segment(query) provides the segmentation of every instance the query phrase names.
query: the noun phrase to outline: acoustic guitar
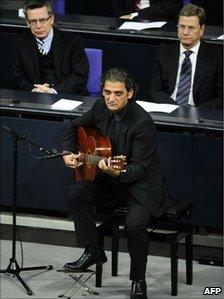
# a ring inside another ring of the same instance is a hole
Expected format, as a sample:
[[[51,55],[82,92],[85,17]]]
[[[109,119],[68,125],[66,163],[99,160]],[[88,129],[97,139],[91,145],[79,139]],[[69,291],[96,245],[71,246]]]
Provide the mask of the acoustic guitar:
[[[77,139],[79,147],[81,154],[79,158],[79,162],[83,162],[84,164],[76,169],[75,170],[75,180],[78,181],[83,180],[87,180],[91,182],[93,181],[98,171],[101,171],[97,166],[100,160],[104,158],[107,163],[107,159],[111,156],[111,144],[109,138],[106,136],[100,135],[96,128],[89,128],[79,127],[77,133]],[[112,167],[116,166],[116,169],[124,170],[126,163],[125,156],[119,156],[115,157],[112,157],[110,161],[110,166]]]

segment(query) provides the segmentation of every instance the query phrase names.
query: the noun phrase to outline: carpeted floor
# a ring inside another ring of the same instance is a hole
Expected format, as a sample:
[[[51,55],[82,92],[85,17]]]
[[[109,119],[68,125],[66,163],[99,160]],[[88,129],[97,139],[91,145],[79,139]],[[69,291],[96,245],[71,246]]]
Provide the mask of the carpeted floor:
[[[43,265],[53,265],[54,269],[50,271],[40,270],[25,272],[21,272],[21,276],[26,282],[32,290],[34,294],[32,297],[27,294],[17,278],[1,274],[1,283],[0,296],[2,299],[11,298],[15,299],[20,298],[57,298],[73,283],[73,279],[67,274],[57,272],[56,270],[61,268],[65,262],[71,261],[79,257],[82,252],[82,249],[68,247],[38,244],[34,243],[23,243],[24,263],[24,267],[38,266]],[[104,264],[103,273],[103,286],[100,288],[95,288],[95,275],[87,282],[95,291],[100,292],[98,296],[87,292],[84,288],[80,288],[72,298],[105,299],[122,299],[129,298],[130,290],[130,282],[128,278],[129,270],[129,255],[126,253],[119,253],[119,276],[112,277],[110,271],[110,252],[106,252],[108,257],[108,262]],[[194,261],[194,280],[193,285],[185,285],[185,260],[179,260],[179,273],[178,296],[175,298],[205,298],[203,294],[205,287],[222,287],[223,275],[223,267],[201,265]],[[148,263],[147,273],[148,295],[149,299],[158,298],[174,298],[170,294],[170,262],[169,258],[154,256],[149,256]],[[10,241],[1,241],[1,269],[5,269],[8,265],[12,252]],[[21,248],[17,242],[16,253],[16,258],[19,264],[21,263]],[[214,297],[222,298],[222,293]]]

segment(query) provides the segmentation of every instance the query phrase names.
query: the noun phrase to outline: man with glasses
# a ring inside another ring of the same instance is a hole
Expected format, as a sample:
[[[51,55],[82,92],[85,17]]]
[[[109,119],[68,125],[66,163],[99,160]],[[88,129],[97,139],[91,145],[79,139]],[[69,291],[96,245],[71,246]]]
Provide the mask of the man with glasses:
[[[55,93],[64,93],[64,92],[84,95],[86,92],[86,86],[88,75],[88,61],[81,40],[78,36],[69,34],[53,28],[54,21],[54,17],[51,0],[26,0],[24,4],[23,8],[29,30],[21,34],[16,37],[13,52],[13,79],[16,89],[27,90],[34,92]]]
[[[217,47],[202,41],[205,28],[205,13],[203,8],[192,4],[188,4],[182,8],[179,14],[178,25],[177,24],[179,42],[165,47],[160,48],[156,56],[154,70],[151,83],[151,95],[154,102],[165,103],[177,104],[183,106],[199,106],[222,109],[222,60],[221,49]]]

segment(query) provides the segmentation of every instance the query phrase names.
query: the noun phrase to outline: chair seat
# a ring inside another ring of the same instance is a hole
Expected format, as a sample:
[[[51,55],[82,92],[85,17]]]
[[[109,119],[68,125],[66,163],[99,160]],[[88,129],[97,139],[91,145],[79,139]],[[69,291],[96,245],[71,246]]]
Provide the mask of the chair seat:
[[[191,203],[187,201],[173,201],[173,203],[166,211],[161,217],[165,217],[167,221],[168,220],[174,222],[178,221],[183,218],[187,218],[188,219],[190,218],[192,213],[193,207],[192,203]]]
[[[185,218],[189,219],[190,218],[192,213],[193,207],[192,203],[191,203],[187,201],[179,201],[177,200],[173,201],[169,208],[159,217],[155,219],[165,221],[175,222],[179,221],[181,219]],[[116,217],[124,217],[127,212],[127,207],[123,206],[119,207],[117,207],[114,211],[113,216]]]
[[[192,284],[193,278],[192,270],[193,252],[193,225],[189,222],[186,223],[182,220],[191,218],[193,207],[192,203],[185,201],[179,201],[175,200],[165,212],[159,217],[153,217],[149,227],[147,229],[149,234],[149,238],[151,241],[168,242],[170,245],[171,273],[171,293],[173,296],[177,296],[178,282],[178,242],[185,238],[186,266],[186,284]],[[119,240],[120,237],[125,237],[125,217],[128,211],[126,206],[116,207],[116,210],[100,211],[111,215],[109,222],[112,227],[112,276],[117,276],[118,268],[118,262]],[[96,286],[100,287],[102,280],[102,265],[96,272]]]

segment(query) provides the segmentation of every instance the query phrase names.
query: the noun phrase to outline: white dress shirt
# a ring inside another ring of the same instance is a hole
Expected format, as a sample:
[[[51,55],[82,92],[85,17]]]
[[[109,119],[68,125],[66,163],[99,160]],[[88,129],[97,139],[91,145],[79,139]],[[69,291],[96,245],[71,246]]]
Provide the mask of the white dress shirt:
[[[139,9],[142,9],[150,7],[150,0],[140,0],[139,4],[137,5]]]
[[[150,7],[150,0],[140,0],[139,4],[137,5],[139,9],[142,9]],[[138,12],[135,12],[130,14],[131,15],[131,19],[132,19],[137,16],[138,16]]]

